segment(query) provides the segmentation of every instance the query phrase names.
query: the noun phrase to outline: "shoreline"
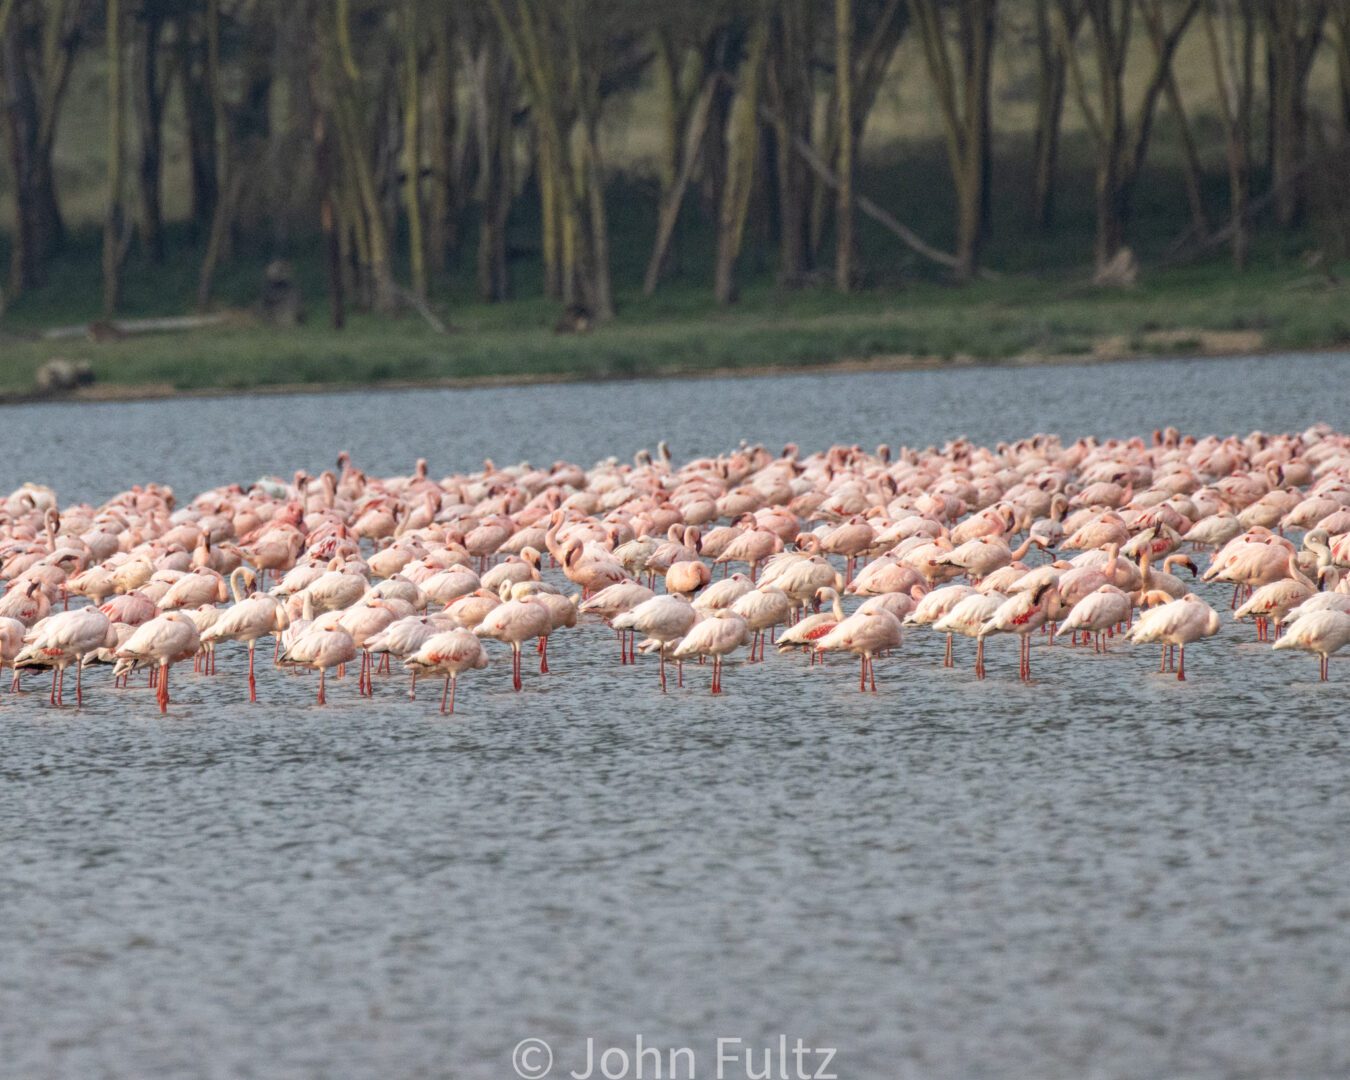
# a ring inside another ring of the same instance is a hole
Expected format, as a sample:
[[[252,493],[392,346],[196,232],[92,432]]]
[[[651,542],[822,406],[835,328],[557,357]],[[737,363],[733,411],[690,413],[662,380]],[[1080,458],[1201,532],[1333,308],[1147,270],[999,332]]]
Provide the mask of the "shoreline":
[[[1333,344],[1295,348],[1268,347],[1259,331],[1172,330],[1149,335],[1143,349],[1134,348],[1124,335],[1097,339],[1090,351],[1070,353],[1031,353],[1002,357],[885,354],[804,364],[767,364],[688,369],[675,365],[650,372],[607,376],[587,373],[500,374],[422,379],[392,379],[366,383],[324,382],[261,384],[249,387],[206,387],[179,389],[168,383],[102,383],[66,391],[0,392],[0,408],[36,404],[85,404],[259,396],[312,395],[439,389],[482,389],[517,386],[650,381],[686,378],[703,379],[755,378],[768,376],[936,370],[1109,364],[1153,360],[1213,359],[1228,356],[1311,355],[1321,353],[1350,354],[1350,346]]]

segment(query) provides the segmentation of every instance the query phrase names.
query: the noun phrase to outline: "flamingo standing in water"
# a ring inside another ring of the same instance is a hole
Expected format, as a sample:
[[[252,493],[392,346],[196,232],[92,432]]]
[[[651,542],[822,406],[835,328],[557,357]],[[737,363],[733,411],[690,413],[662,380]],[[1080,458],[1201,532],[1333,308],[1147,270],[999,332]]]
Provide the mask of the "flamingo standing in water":
[[[870,690],[877,691],[872,659],[878,654],[900,646],[902,637],[902,627],[899,619],[885,609],[860,610],[841,622],[817,642],[815,647],[818,652],[840,650],[852,652],[860,658],[860,691],[867,690],[870,676]]]
[[[1319,658],[1319,681],[1327,681],[1329,677],[1329,657],[1350,643],[1350,614],[1331,608],[1312,611],[1296,619],[1280,639],[1273,644],[1274,650],[1295,649],[1317,654]]]
[[[553,628],[551,611],[535,595],[509,600],[492,609],[473,629],[473,634],[498,640],[510,645],[513,652],[513,688],[518,691],[522,690],[521,667],[521,646],[524,641],[549,635]]]
[[[200,637],[194,622],[182,611],[169,612],[143,623],[115,653],[119,661],[114,671],[115,676],[127,674],[143,666],[158,667],[158,677],[156,697],[162,715],[166,713],[170,699],[169,692],[169,675],[172,664],[193,657],[200,648]]]
[[[1126,636],[1128,640],[1137,643],[1159,643],[1164,646],[1161,672],[1170,646],[1180,646],[1180,662],[1177,669],[1177,680],[1184,680],[1184,652],[1187,644],[1218,634],[1222,628],[1218,614],[1195,594],[1190,593],[1175,601],[1164,591],[1144,593],[1140,603],[1154,605],[1139,618]]]
[[[713,668],[711,693],[715,695],[722,693],[721,677],[724,657],[728,654],[751,640],[751,631],[744,618],[730,609],[721,609],[711,613],[700,622],[693,626],[687,635],[675,646],[672,654],[678,661],[696,656],[713,658]]]
[[[667,652],[672,645],[686,636],[699,619],[699,613],[685,596],[678,594],[653,596],[629,611],[614,617],[613,626],[620,632],[639,632],[656,642],[660,665],[660,677],[662,692],[666,691],[665,661]],[[682,684],[682,662],[679,669],[680,686]]]
[[[1032,590],[1016,594],[1001,604],[979,632],[981,639],[991,634],[1002,633],[1013,633],[1019,637],[1019,678],[1023,681],[1030,681],[1031,675],[1030,652],[1030,633],[1039,629],[1049,620],[1051,603],[1055,595],[1055,584],[1047,582]]]
[[[281,654],[279,662],[284,665],[306,667],[317,670],[319,674],[317,705],[326,705],[325,681],[327,669],[344,665],[357,657],[357,648],[352,636],[334,622],[317,621],[292,641]]]
[[[7,665],[13,668],[14,661],[23,647],[23,641],[27,628],[18,619],[0,616],[0,674]],[[11,686],[11,691],[17,691],[19,680],[18,670],[14,668]]]
[[[959,634],[976,639],[975,674],[978,680],[985,678],[984,649],[984,636],[981,632],[982,628],[1008,598],[998,592],[982,593],[973,591],[953,604],[950,610],[933,624],[934,631],[947,634],[947,642],[945,666],[951,666],[952,650],[952,634]]]
[[[830,606],[830,610],[807,616],[801,619],[778,638],[777,652],[785,653],[795,648],[805,648],[809,657],[809,663],[813,665],[818,657],[814,645],[846,618],[838,591],[832,587],[821,587],[815,594],[816,601]]]
[[[459,628],[435,634],[426,640],[417,652],[405,660],[405,664],[413,673],[440,674],[444,676],[445,682],[440,711],[444,714],[453,714],[458,677],[463,671],[486,668],[488,664],[487,656],[477,635],[471,630]]]
[[[54,707],[63,705],[64,672],[73,663],[77,671],[77,707],[82,706],[82,662],[85,656],[99,649],[116,645],[117,637],[109,618],[96,608],[86,607],[70,611],[64,611],[48,618],[37,631],[32,642],[21,651],[14,660],[15,669],[30,666],[50,666],[53,670],[52,688],[49,700]]]
[[[1094,651],[1099,652],[1107,651],[1103,633],[1129,620],[1133,610],[1133,603],[1130,595],[1111,584],[1104,584],[1074,605],[1055,633],[1056,637],[1064,633],[1088,632],[1094,634]]]
[[[265,594],[243,595],[243,589],[254,583],[255,575],[247,568],[239,567],[230,574],[229,583],[235,601],[202,636],[202,641],[210,645],[224,640],[242,642],[247,646],[249,663],[248,674],[249,699],[251,703],[257,701],[254,661],[256,642],[267,635],[280,635],[291,624],[284,605],[273,596]]]

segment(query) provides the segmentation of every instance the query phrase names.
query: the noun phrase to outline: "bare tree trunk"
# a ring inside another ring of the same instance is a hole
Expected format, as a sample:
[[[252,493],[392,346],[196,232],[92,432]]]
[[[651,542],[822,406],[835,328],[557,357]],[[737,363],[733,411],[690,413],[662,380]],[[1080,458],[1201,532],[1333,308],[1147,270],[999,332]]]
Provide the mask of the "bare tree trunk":
[[[1288,0],[1262,0],[1268,50],[1270,113],[1269,130],[1272,186],[1276,220],[1283,227],[1295,226],[1301,219],[1306,200],[1301,174],[1306,153],[1308,80],[1321,38],[1330,0],[1305,0],[1301,3],[1292,3]]]
[[[1060,19],[1056,26],[1057,40],[1065,59],[1077,100],[1096,145],[1096,233],[1093,256],[1099,273],[1110,264],[1125,245],[1134,189],[1146,157],[1158,100],[1170,75],[1172,60],[1182,35],[1197,11],[1201,0],[1184,0],[1173,25],[1161,28],[1161,38],[1155,44],[1154,64],[1132,121],[1127,117],[1125,71],[1131,37],[1131,22],[1137,0],[1086,0],[1085,11],[1092,30],[1097,71],[1096,88],[1100,107],[1094,108],[1089,87],[1067,31],[1076,12],[1075,0],[1059,0]]]
[[[753,184],[755,163],[758,156],[758,105],[769,32],[768,17],[760,17],[752,28],[746,58],[740,67],[737,80],[737,92],[728,121],[726,137],[726,178],[722,190],[714,280],[714,295],[718,304],[731,304],[736,298],[735,268],[741,251]]]
[[[775,163],[777,225],[780,254],[779,281],[789,285],[801,284],[810,273],[809,210],[811,202],[810,172],[792,146],[799,137],[811,141],[813,98],[811,71],[813,17],[810,5],[802,0],[780,0],[773,21],[770,58],[766,64],[766,95],[778,122],[772,134]]]
[[[1250,0],[1204,0],[1203,19],[1216,86],[1220,118],[1224,131],[1230,193],[1230,221],[1233,263],[1236,269],[1244,270],[1247,266],[1249,235],[1247,217],[1250,194],[1250,149],[1252,104],[1254,84],[1254,21]]]
[[[852,102],[850,117],[855,166],[867,119],[871,112],[897,47],[907,27],[909,8],[904,0],[886,0],[881,10],[866,26],[870,33],[864,38],[858,39],[856,18],[854,36],[855,49],[852,66],[851,94]],[[817,183],[814,187],[809,228],[811,257],[813,261],[819,258],[829,211],[837,208],[838,190],[827,183]],[[838,88],[837,79],[831,85],[830,99],[824,110],[823,133],[819,144],[821,162],[829,164],[836,163],[839,154],[841,116],[837,100]],[[820,180],[820,171],[812,169]]]
[[[1163,89],[1178,127],[1183,149],[1183,174],[1195,232],[1199,236],[1205,235],[1209,230],[1203,195],[1203,172],[1193,135],[1171,64],[1165,74]],[[1155,55],[1159,55],[1166,45],[1163,9],[1159,0],[1139,0]]]
[[[165,88],[162,84],[159,51],[163,21],[158,8],[148,5],[141,17],[142,23],[137,48],[133,99],[137,118],[140,149],[138,174],[140,211],[139,226],[141,246],[152,263],[161,264],[165,257],[161,190],[162,168],[162,130]]]
[[[854,20],[851,0],[835,0],[835,28],[836,40],[835,59],[839,140],[838,167],[839,184],[836,209],[836,238],[835,285],[840,292],[849,293],[853,284],[855,247],[853,186],[855,163],[853,120],[853,38]]]
[[[406,94],[404,108],[404,133],[405,169],[404,200],[408,223],[412,292],[424,300],[427,293],[427,279],[422,221],[421,188],[421,120],[422,106],[416,6],[414,0],[406,0],[404,7],[404,74],[406,81]]]
[[[997,0],[972,0],[957,7],[960,75],[949,54],[943,14],[937,0],[911,0],[911,9],[920,32],[929,71],[944,124],[949,160],[957,201],[957,276],[963,281],[975,276],[981,250],[990,225],[990,86]]]
[[[1049,0],[1036,0],[1037,37],[1040,60],[1040,75],[1034,148],[1034,173],[1032,195],[1032,215],[1036,228],[1046,233],[1053,227],[1061,124],[1066,86],[1066,64],[1063,54],[1054,45],[1048,8]],[[1077,18],[1070,34],[1071,40],[1077,36]]]
[[[459,218],[463,202],[458,141],[458,108],[453,61],[452,29],[448,14],[438,13],[433,37],[434,43],[431,64],[433,115],[430,152],[432,180],[428,205],[428,243],[430,263],[434,270],[442,272],[448,268],[454,250],[458,245]]]
[[[121,287],[122,181],[123,145],[123,116],[121,26],[120,0],[106,0],[106,29],[108,85],[107,153],[108,185],[102,256],[103,282],[103,312],[106,318],[112,316],[120,305]]]
[[[14,295],[45,282],[47,258],[65,246],[65,228],[56,194],[52,157],[58,115],[68,82],[74,54],[80,42],[79,15],[65,0],[53,0],[41,8],[22,8],[16,4],[0,10],[6,24],[0,32],[0,65],[3,69],[6,120],[5,131],[13,173],[16,218],[11,241],[10,289]],[[29,17],[39,20],[30,25]]]
[[[669,188],[662,193],[658,216],[657,234],[644,276],[644,296],[653,295],[666,265],[677,222],[709,124],[713,99],[720,81],[720,72],[714,71],[707,75],[683,130],[683,149],[678,158],[678,170]]]
[[[178,65],[182,88],[187,134],[190,183],[190,217],[196,234],[204,237],[209,231],[219,193],[219,179],[216,174],[215,135],[215,120],[209,87],[209,69],[204,42],[191,14],[185,14],[178,19],[177,31]]]

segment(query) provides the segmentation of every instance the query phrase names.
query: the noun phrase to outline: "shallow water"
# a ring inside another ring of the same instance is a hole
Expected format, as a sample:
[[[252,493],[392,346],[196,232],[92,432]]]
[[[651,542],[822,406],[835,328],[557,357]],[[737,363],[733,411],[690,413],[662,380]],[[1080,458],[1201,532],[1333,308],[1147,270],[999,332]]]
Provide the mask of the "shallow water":
[[[601,627],[557,635],[550,678],[527,673],[527,693],[511,694],[504,659],[464,680],[455,719],[438,718],[432,688],[409,703],[400,677],[381,679],[374,704],[357,701],[353,678],[331,685],[331,708],[312,707],[313,679],[263,672],[257,708],[242,703],[242,655],[223,652],[217,679],[176,674],[172,714],[161,720],[144,688],[117,693],[96,673],[83,712],[48,710],[44,694],[1,695],[0,1060],[12,1077],[512,1077],[511,1048],[528,1036],[551,1043],[557,1077],[586,1067],[586,1045],[691,1047],[699,1076],[716,1076],[718,1036],[777,1048],[779,1035],[836,1050],[839,1077],[1332,1077],[1350,1068],[1350,801],[1346,797],[1349,662],[1319,686],[1313,658],[1273,654],[1233,625],[1188,655],[1188,683],[1157,675],[1155,650],[1035,648],[1035,683],[1017,684],[1013,642],[991,643],[989,679],[975,682],[961,641],[955,671],[940,668],[941,643],[920,632],[878,667],[879,695],[858,695],[855,668],[841,659],[812,671],[794,656],[729,668],[722,700],[707,696],[707,670],[690,668],[684,690],[660,697],[652,664],[620,670]],[[1350,357],[1302,356],[1030,369],[992,369],[0,409],[0,488],[31,478],[55,484],[65,498],[101,499],[133,480],[164,479],[186,497],[207,485],[329,465],[343,447],[371,472],[405,471],[423,454],[436,474],[479,462],[622,456],[667,437],[678,459],[752,441],[931,443],[962,433],[983,442],[1035,432],[1136,434],[1170,422],[1194,432],[1292,429],[1350,418]]]

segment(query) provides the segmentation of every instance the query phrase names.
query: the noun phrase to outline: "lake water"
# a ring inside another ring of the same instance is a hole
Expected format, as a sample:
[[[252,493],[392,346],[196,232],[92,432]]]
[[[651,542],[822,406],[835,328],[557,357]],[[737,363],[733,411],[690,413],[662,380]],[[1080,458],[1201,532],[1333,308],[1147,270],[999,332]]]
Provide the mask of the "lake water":
[[[511,1049],[528,1036],[551,1044],[555,1077],[586,1070],[587,1046],[691,1048],[699,1076],[717,1076],[717,1038],[776,1053],[780,1038],[838,1051],[829,1069],[842,1078],[1335,1077],[1350,1071],[1350,660],[1333,660],[1330,685],[1316,683],[1316,660],[1258,647],[1251,628],[1231,625],[1187,656],[1188,683],[1158,676],[1155,650],[1035,648],[1035,683],[1017,683],[1013,642],[992,642],[987,681],[972,678],[970,643],[958,642],[956,670],[940,668],[941,641],[918,632],[878,667],[879,695],[858,695],[855,667],[842,660],[811,670],[794,656],[727,670],[725,697],[709,698],[705,668],[663,699],[651,664],[615,667],[611,635],[594,626],[556,636],[551,677],[526,673],[526,693],[512,694],[504,655],[463,681],[455,718],[438,718],[433,694],[407,702],[401,677],[380,680],[374,702],[357,701],[354,677],[330,684],[330,708],[312,707],[313,679],[262,672],[258,707],[243,703],[242,654],[223,651],[217,679],[176,675],[174,709],[162,720],[145,689],[114,693],[98,673],[82,712],[48,710],[44,693],[0,697],[0,897],[0,1074],[17,1077],[496,1078],[513,1076]],[[435,476],[482,461],[621,458],[666,437],[678,460],[752,442],[929,444],[962,434],[984,442],[1042,431],[1127,436],[1170,423],[1196,433],[1294,429],[1350,419],[1350,356],[1330,355],[1070,366],[0,408],[0,489],[43,480],[69,499],[101,499],[134,481],[165,480],[185,499],[206,486],[329,466],[342,448],[369,472],[404,471],[425,455]]]

